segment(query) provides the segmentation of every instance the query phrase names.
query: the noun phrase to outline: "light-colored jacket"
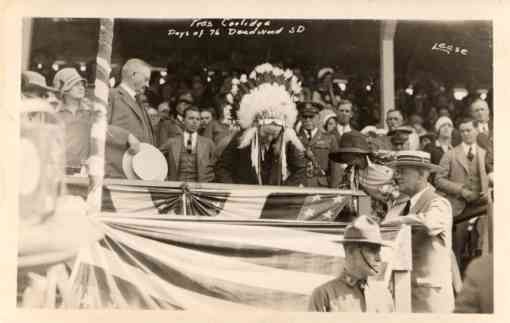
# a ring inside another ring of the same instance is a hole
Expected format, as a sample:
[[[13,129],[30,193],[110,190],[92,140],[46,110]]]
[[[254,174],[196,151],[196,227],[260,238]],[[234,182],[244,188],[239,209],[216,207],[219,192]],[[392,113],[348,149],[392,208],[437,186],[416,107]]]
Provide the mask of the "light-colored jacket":
[[[412,284],[412,306],[413,312],[425,312],[446,313],[454,310],[454,301],[452,281],[451,255],[452,237],[452,225],[453,219],[451,206],[448,200],[438,195],[433,187],[429,186],[410,209],[409,214],[405,216],[400,215],[405,207],[405,203],[401,203],[390,209],[383,223],[399,223],[412,225],[412,236],[413,268],[411,276]]]
[[[468,160],[461,144],[454,148],[443,155],[439,165],[444,169],[435,175],[435,184],[437,189],[446,194],[446,196],[452,205],[454,217],[461,214],[465,208],[466,202],[461,196],[462,188],[469,182],[469,178],[477,175],[470,173]],[[476,156],[478,163],[479,172],[481,187],[481,193],[486,193],[488,190],[488,179],[486,167],[486,150],[477,145],[476,152]]]

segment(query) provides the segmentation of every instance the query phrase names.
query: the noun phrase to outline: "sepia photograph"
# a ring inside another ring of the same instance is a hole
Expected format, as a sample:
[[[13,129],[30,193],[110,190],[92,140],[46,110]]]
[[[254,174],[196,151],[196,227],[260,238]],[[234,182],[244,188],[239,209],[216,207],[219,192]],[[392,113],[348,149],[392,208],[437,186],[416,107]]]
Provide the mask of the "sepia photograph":
[[[243,311],[377,313],[494,314],[494,117],[494,37],[492,20],[300,18],[185,17],[82,17],[70,16],[24,16],[21,20],[21,43],[17,116],[19,120],[18,225],[15,306],[20,310],[144,310],[232,312]]]

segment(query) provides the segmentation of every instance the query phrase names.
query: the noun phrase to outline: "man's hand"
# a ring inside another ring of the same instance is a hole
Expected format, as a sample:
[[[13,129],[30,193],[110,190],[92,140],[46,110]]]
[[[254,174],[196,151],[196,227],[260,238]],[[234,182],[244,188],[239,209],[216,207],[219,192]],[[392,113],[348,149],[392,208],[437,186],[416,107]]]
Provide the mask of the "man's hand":
[[[130,134],[129,133],[128,139],[128,143],[129,147],[128,152],[133,155],[137,154],[140,150],[140,142],[134,135]]]
[[[461,194],[462,198],[466,200],[468,202],[472,202],[478,199],[480,195],[468,189],[463,188],[461,192]]]

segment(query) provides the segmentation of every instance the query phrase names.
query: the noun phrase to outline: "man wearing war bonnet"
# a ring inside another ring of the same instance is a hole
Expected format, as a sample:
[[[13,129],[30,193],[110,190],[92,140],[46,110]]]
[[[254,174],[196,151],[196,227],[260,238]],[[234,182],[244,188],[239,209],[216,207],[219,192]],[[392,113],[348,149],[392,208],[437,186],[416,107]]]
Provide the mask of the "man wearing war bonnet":
[[[216,166],[216,175],[217,181],[224,183],[268,185],[286,185],[295,186],[304,185],[305,179],[305,167],[304,148],[293,129],[297,116],[297,111],[295,101],[301,89],[297,79],[290,70],[284,71],[267,63],[256,67],[248,78],[244,74],[240,80],[234,79],[231,93],[236,97],[234,103],[238,102],[239,109],[233,113],[234,118],[242,130],[234,136],[221,155]]]

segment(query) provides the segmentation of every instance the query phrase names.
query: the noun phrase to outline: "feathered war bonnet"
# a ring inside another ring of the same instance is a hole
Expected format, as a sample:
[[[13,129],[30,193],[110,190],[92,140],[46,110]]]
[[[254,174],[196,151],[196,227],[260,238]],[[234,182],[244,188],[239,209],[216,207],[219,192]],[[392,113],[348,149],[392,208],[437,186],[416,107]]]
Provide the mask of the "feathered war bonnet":
[[[252,164],[259,175],[258,132],[259,126],[273,124],[283,127],[282,143],[283,147],[290,142],[299,150],[304,151],[304,148],[293,129],[298,113],[296,105],[302,90],[300,83],[290,69],[283,70],[268,63],[264,63],[255,67],[248,77],[244,74],[238,79],[233,78],[231,90],[226,99],[234,106],[227,105],[224,114],[237,122],[243,133],[240,138],[239,149],[252,145]],[[287,176],[287,166],[285,149],[281,149],[282,173],[285,180]]]

